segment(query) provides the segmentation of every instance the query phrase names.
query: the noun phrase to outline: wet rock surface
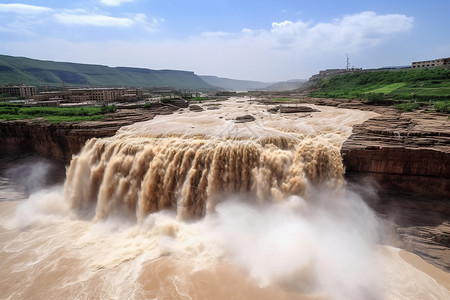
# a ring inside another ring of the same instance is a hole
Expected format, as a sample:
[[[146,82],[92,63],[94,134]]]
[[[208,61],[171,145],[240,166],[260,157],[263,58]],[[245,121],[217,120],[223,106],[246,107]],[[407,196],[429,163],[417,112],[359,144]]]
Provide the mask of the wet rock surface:
[[[450,203],[444,198],[413,194],[411,193],[386,191],[379,194],[376,201],[372,201],[371,205],[374,210],[378,212],[391,231],[395,240],[390,242],[396,246],[419,255],[425,260],[443,270],[450,272]]]
[[[308,106],[290,106],[278,105],[280,106],[273,107],[268,109],[268,112],[273,113],[278,113],[276,112],[285,113],[301,113],[318,112],[319,110],[312,108]]]
[[[203,111],[204,110],[201,106],[197,105],[190,105],[189,108],[190,111],[199,112]]]
[[[236,116],[235,123],[242,123],[251,122],[255,120],[255,119],[256,118],[251,115],[246,115],[237,117]]]

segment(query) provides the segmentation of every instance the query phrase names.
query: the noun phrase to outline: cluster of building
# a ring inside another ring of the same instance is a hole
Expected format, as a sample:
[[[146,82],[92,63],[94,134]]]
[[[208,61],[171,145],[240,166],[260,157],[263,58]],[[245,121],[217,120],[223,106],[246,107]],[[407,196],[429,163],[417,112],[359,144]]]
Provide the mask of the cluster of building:
[[[36,92],[36,86],[18,85],[7,85],[0,88],[0,94],[5,94],[14,97],[19,97],[27,99],[32,99],[37,102],[54,102],[71,103],[94,102],[125,102],[141,100],[143,97],[143,92],[141,89],[131,88],[70,88],[60,91],[56,91]]]
[[[0,87],[0,94],[3,94],[8,95],[14,97],[29,98],[27,99],[33,98],[36,94],[36,90],[35,86],[19,85],[8,85]]]
[[[139,100],[143,98],[143,93],[141,89],[119,88],[70,88],[63,91],[58,91],[42,92],[32,97],[36,101],[50,101],[73,102],[77,103],[86,102],[126,102]]]
[[[413,62],[411,66],[411,68],[426,68],[443,67],[450,68],[450,57],[448,58],[444,58],[432,60],[424,61]]]
[[[329,69],[323,70],[316,74],[310,77],[309,80],[315,80],[327,77],[334,75],[339,75],[343,74],[356,72],[361,71],[370,71],[389,70],[406,69],[411,68],[415,69],[420,68],[434,68],[439,67],[450,68],[450,57],[448,58],[442,58],[433,60],[423,61],[412,62],[411,66],[395,67],[390,67],[375,69],[368,69],[356,68],[336,69]]]

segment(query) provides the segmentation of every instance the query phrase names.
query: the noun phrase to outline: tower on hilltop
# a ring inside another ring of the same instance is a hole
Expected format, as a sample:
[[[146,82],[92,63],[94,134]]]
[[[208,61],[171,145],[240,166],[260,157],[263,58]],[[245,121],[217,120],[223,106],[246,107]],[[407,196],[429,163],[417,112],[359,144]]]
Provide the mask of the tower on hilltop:
[[[348,54],[346,52],[346,70],[348,71],[350,69],[350,65],[349,58]]]

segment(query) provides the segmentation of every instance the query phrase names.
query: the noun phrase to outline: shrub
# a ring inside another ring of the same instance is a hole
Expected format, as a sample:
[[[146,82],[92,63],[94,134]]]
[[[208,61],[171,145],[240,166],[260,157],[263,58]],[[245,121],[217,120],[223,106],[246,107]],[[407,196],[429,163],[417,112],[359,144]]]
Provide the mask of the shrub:
[[[396,104],[395,103],[394,108],[402,110],[402,112],[409,112],[417,109],[421,106],[420,105],[419,103],[414,103],[408,102],[410,103],[402,103]]]
[[[434,104],[434,109],[435,107],[436,111],[447,113],[450,113],[450,101],[439,101]]]
[[[101,107],[73,107],[69,108],[65,107],[24,107],[20,105],[11,105],[0,103],[0,120],[14,120],[38,118],[44,118],[51,123],[81,121],[88,121],[99,120],[103,118],[103,114],[108,113],[115,112],[117,108],[115,105],[105,105]]]
[[[111,105],[103,104],[101,108],[101,113],[105,114],[108,113],[114,113],[117,109],[116,105]]]
[[[366,100],[366,103],[369,104],[374,104],[378,103],[383,102],[385,98],[385,94],[383,93],[362,93],[364,94],[359,94],[359,97],[364,100]]]

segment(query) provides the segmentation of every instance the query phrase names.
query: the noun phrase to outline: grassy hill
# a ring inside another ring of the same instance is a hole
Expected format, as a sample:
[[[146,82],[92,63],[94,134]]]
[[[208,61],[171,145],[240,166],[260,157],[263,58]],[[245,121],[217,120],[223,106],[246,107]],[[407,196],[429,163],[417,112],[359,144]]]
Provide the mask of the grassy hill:
[[[437,107],[443,107],[443,110],[448,112],[450,108],[450,70],[442,68],[435,68],[433,69],[408,69],[392,71],[381,71],[359,72],[344,74],[318,80],[315,85],[319,90],[310,94],[310,96],[315,97],[346,98],[355,98],[369,101],[370,102],[380,102],[384,101],[397,102],[399,108],[409,106],[404,104],[410,102],[419,103],[413,107],[433,103]]]
[[[415,94],[415,99],[428,100],[450,99],[450,70],[442,68],[436,68],[432,69],[409,69],[393,71],[383,71],[357,72],[321,79],[317,83],[320,91],[312,93],[311,96],[342,98],[363,98],[370,94],[382,94],[387,99],[402,100],[411,99],[411,93]]]
[[[178,89],[201,90],[215,90],[216,88],[208,84],[192,72],[169,70],[155,70],[140,68],[116,67],[112,68],[107,66],[86,64],[46,61],[19,57],[0,55],[0,85],[11,84],[48,85],[57,85],[61,84],[78,86],[82,85],[91,86],[122,86],[145,87],[170,87]]]

